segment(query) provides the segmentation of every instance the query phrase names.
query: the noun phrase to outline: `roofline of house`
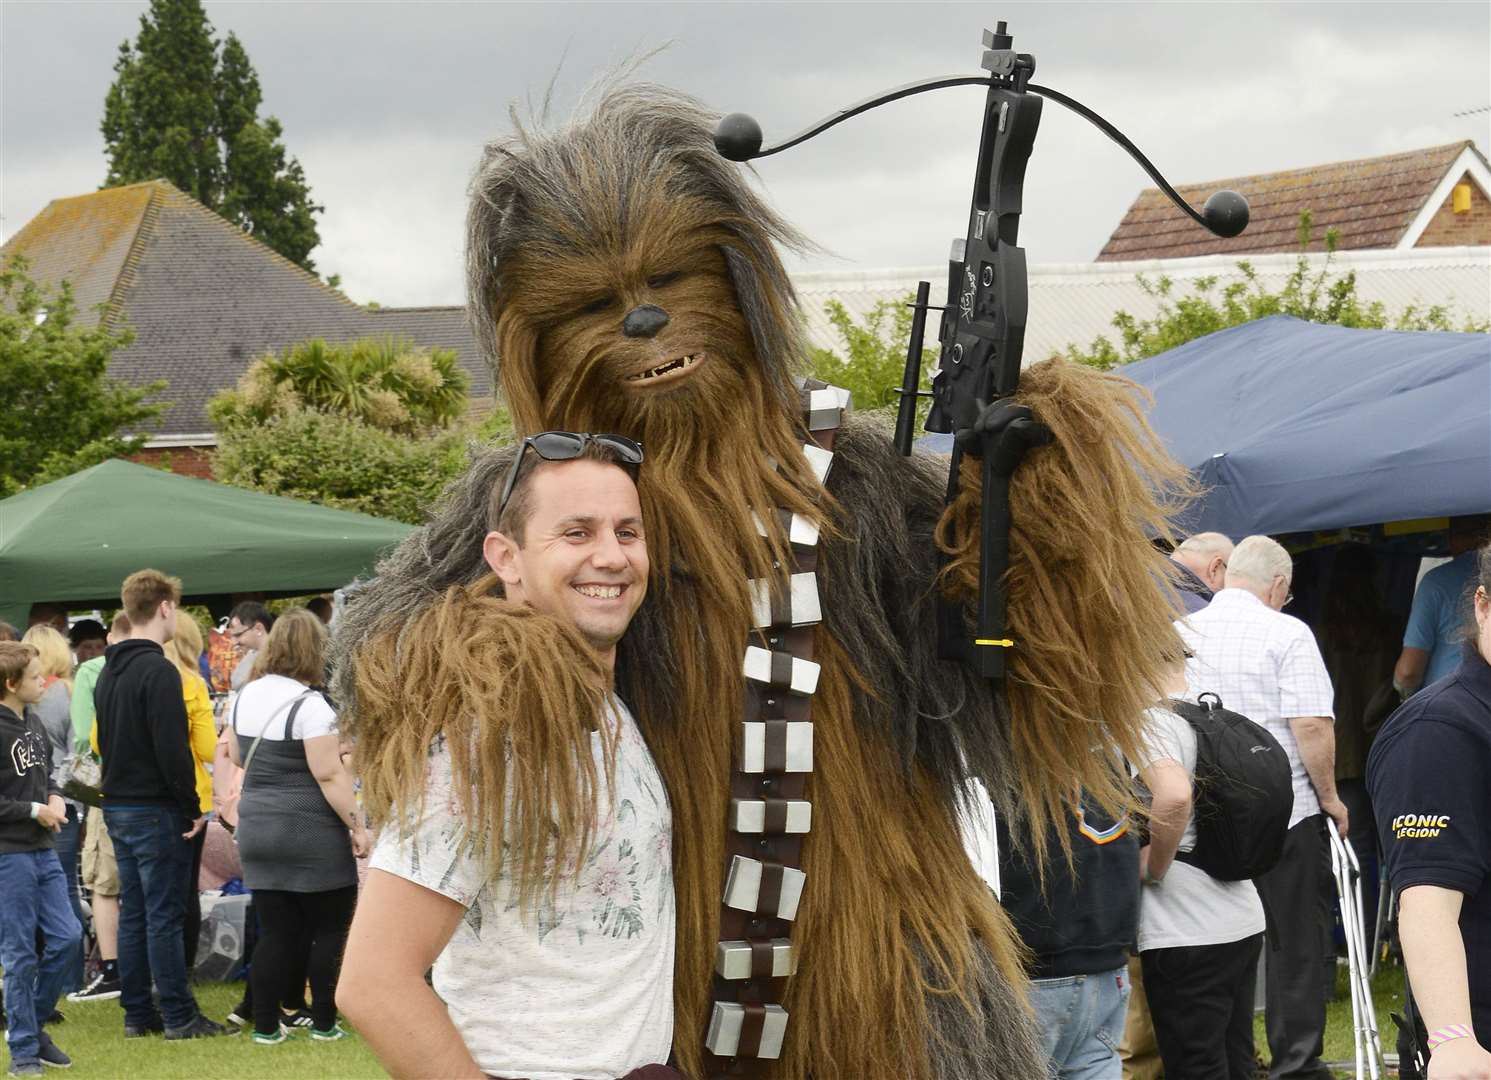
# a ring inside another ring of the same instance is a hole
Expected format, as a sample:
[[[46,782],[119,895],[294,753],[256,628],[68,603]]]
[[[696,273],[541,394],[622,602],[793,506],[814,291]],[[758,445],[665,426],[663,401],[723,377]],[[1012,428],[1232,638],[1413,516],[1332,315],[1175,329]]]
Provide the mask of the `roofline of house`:
[[[1043,282],[1082,281],[1107,278],[1131,278],[1135,273],[1185,275],[1233,271],[1244,260],[1260,273],[1291,271],[1300,255],[1296,252],[1212,254],[1179,258],[1092,262],[1031,264],[1028,275]],[[1336,265],[1347,269],[1386,265],[1404,270],[1459,265],[1491,265],[1491,246],[1457,246],[1407,249],[1364,249],[1337,251],[1331,256]],[[868,287],[878,283],[893,284],[921,276],[935,282],[946,279],[946,264],[868,269],[810,270],[788,274],[800,292],[818,283],[839,287],[856,281]],[[1326,252],[1307,252],[1306,257],[1313,262],[1327,258]]]
[[[144,450],[215,447],[218,442],[218,435],[211,431],[202,433],[162,434],[148,438],[143,445]]]
[[[1472,144],[1466,146],[1452,164],[1396,245],[1400,249],[1411,249],[1419,240],[1462,176],[1468,173],[1479,186],[1486,197],[1491,198],[1491,169]]]

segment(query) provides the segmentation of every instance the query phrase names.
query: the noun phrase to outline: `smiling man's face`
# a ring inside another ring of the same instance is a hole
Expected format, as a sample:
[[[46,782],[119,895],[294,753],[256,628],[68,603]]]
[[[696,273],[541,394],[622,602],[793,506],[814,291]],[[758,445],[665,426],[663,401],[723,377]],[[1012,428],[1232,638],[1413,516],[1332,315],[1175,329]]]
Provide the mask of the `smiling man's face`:
[[[615,648],[645,596],[649,566],[637,489],[628,473],[616,465],[583,459],[556,463],[531,463],[531,508],[519,542],[497,531],[486,535],[483,556],[504,583],[508,597],[575,626],[609,664],[614,660]]]

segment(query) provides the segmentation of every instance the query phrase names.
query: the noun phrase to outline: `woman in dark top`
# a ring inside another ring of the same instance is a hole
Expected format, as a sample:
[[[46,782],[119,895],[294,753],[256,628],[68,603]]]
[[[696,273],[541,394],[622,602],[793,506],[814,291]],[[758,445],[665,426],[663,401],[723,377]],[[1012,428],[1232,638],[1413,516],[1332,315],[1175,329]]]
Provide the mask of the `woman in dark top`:
[[[262,931],[252,962],[254,1041],[271,1045],[286,1039],[277,1004],[296,950],[309,937],[308,973],[312,994],[312,1039],[333,1040],[345,1035],[336,1022],[334,995],[337,973],[355,901],[357,876],[354,856],[366,855],[371,843],[356,807],[351,777],[342,762],[335,714],[325,696],[310,688],[323,678],[326,630],[315,614],[299,609],[278,619],[255,665],[254,677],[238,694],[231,711],[230,757],[244,768],[237,835],[245,883],[252,891]]]
[[[1479,551],[1473,603],[1475,626],[1459,668],[1452,674],[1413,696],[1384,724],[1368,761],[1368,777],[1391,886],[1399,898],[1399,932],[1411,988],[1428,1036],[1428,1080],[1491,1077],[1491,929],[1491,699],[1491,547]]]

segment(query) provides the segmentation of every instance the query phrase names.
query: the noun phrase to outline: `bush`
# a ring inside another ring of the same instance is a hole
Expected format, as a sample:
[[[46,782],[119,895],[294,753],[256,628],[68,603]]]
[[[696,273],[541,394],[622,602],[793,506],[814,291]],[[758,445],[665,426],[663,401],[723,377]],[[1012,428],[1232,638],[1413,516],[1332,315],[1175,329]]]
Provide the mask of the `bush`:
[[[261,423],[234,423],[222,428],[213,468],[217,480],[241,487],[415,524],[423,522],[426,509],[467,464],[467,431],[460,430],[419,437],[404,436],[379,429],[350,417],[297,407],[282,411]]]

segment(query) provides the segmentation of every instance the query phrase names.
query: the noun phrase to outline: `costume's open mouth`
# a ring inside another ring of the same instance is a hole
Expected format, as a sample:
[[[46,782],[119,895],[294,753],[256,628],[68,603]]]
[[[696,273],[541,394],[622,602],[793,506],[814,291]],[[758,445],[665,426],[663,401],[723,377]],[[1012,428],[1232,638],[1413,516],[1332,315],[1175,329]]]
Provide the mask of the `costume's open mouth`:
[[[689,377],[704,360],[707,355],[701,351],[678,356],[658,365],[625,376],[625,381],[629,386],[652,388]]]

